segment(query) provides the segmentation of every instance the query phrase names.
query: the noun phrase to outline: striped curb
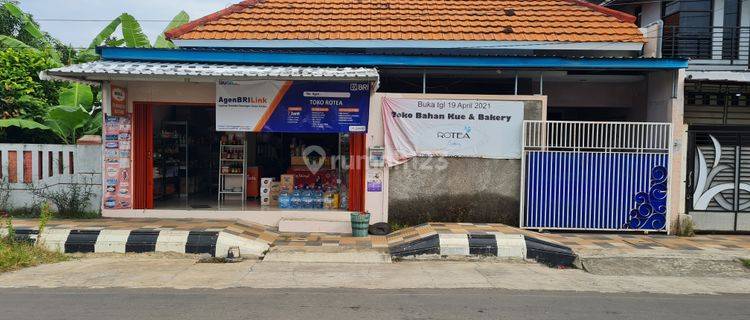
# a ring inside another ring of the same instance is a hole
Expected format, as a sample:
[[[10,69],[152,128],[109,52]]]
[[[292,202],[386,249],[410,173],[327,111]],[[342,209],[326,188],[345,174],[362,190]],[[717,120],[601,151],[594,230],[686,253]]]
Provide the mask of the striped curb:
[[[49,250],[67,253],[118,253],[171,252],[195,254],[209,254],[216,257],[226,257],[229,247],[238,246],[242,255],[260,257],[270,247],[268,243],[261,241],[248,239],[223,231],[152,230],[148,229],[124,230],[116,230],[104,229],[100,230],[56,229],[45,229],[41,237],[43,245]],[[38,230],[30,229],[17,229],[16,234],[16,241],[35,242],[38,237]],[[7,235],[7,231],[0,234],[0,236]]]
[[[395,257],[403,257],[433,254],[443,256],[495,256],[503,258],[530,259],[554,267],[572,267],[576,258],[575,254],[570,248],[519,234],[488,233],[478,234],[455,234],[441,233],[426,236],[406,243],[394,245],[390,248],[391,255]]]

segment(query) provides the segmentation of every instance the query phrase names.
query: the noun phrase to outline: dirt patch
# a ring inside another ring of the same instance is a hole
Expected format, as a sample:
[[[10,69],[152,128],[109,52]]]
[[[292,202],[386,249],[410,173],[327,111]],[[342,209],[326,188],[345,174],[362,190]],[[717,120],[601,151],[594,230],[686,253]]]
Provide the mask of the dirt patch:
[[[510,197],[491,193],[479,193],[475,194],[441,195],[437,196],[422,196],[407,200],[391,200],[389,207],[389,222],[393,224],[406,225],[417,225],[423,223],[437,221],[446,222],[500,223],[512,226],[517,226],[519,222],[519,200]]]

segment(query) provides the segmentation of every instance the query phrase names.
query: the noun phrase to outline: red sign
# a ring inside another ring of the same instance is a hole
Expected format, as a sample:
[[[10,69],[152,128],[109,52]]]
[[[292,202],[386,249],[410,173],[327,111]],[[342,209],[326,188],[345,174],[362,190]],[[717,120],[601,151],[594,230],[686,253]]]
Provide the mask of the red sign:
[[[111,115],[118,116],[123,116],[127,115],[127,111],[126,92],[125,88],[120,87],[116,86],[111,86],[110,92],[111,98]]]

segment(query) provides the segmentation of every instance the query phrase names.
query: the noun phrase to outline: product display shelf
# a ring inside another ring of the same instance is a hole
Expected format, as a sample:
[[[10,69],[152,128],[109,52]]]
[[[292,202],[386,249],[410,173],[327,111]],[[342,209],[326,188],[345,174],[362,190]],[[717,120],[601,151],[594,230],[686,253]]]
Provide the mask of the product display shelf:
[[[247,165],[246,142],[244,135],[232,135],[231,141],[227,142],[222,139],[219,152],[219,177],[218,200],[218,205],[220,210],[226,199],[227,195],[239,197],[243,211],[245,206]],[[234,179],[238,183],[232,183]]]
[[[158,133],[160,144],[159,148],[160,152],[156,156],[160,173],[154,175],[154,179],[160,179],[158,183],[154,184],[160,186],[155,198],[161,198],[171,196],[175,196],[187,199],[187,188],[182,188],[181,180],[188,176],[188,169],[186,164],[188,163],[188,147],[187,143],[188,135],[188,124],[184,121],[164,121],[162,124],[162,130]]]

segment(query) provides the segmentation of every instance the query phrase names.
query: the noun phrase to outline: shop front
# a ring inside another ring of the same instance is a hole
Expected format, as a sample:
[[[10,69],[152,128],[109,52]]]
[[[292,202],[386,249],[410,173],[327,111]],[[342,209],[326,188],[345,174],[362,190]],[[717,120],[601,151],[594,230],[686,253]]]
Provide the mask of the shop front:
[[[368,125],[370,121],[370,100],[377,81],[377,71],[371,69],[234,66],[232,75],[218,77],[210,72],[188,75],[181,71],[187,64],[169,68],[170,75],[123,74],[102,76],[104,97],[103,154],[103,215],[113,217],[142,217],[243,219],[269,225],[289,224],[292,230],[295,223],[319,224],[320,231],[344,231],[350,211],[371,211],[374,221],[381,219],[380,207],[365,207],[365,186]],[[133,63],[118,67],[112,62],[102,61],[83,67],[89,74],[106,67],[132,70],[144,66]],[[222,68],[226,66],[205,64],[203,68]],[[178,82],[175,77],[190,80]]]

